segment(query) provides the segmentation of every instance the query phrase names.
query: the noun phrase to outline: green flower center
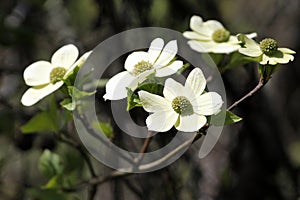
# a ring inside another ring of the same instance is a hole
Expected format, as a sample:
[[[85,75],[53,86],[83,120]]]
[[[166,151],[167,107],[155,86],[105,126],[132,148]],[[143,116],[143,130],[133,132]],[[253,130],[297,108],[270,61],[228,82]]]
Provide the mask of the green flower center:
[[[219,29],[215,31],[212,36],[213,41],[217,42],[218,43],[227,42],[229,40],[230,36],[230,32],[228,30],[224,29]]]
[[[277,40],[275,40],[271,38],[265,38],[267,39],[263,39],[260,43],[260,48],[262,52],[266,55],[270,56],[274,54],[277,50],[278,49],[278,45],[276,41]]]
[[[179,97],[174,98],[172,102],[172,107],[176,113],[180,114],[182,116],[188,116],[193,114],[194,113],[192,104],[190,102],[186,97],[182,96],[177,96]]]
[[[66,69],[62,67],[57,67],[53,69],[52,70],[50,73],[50,82],[54,84],[59,81],[63,80],[63,78],[66,72]]]
[[[141,61],[137,63],[134,67],[132,74],[135,76],[136,76],[148,70],[149,70],[153,69],[153,65],[150,62],[146,61]]]

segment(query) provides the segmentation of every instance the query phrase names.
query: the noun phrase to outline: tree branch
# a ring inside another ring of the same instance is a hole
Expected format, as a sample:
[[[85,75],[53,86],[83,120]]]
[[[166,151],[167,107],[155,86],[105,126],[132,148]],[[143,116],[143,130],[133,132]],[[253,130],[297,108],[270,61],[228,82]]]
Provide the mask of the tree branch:
[[[123,171],[116,170],[114,171],[110,174],[104,177],[93,177],[92,179],[85,181],[82,182],[72,188],[63,188],[62,190],[66,192],[73,192],[79,190],[81,190],[86,187],[93,185],[99,185],[105,182],[112,180],[130,175],[134,174],[130,172],[135,168],[133,166],[132,168],[124,169],[120,169]],[[157,166],[171,158],[174,155],[181,150],[197,140],[200,139],[203,134],[199,132],[196,132],[194,136],[180,145],[172,151],[163,157],[157,160],[150,163],[138,166],[137,169],[143,171],[149,170]],[[149,144],[150,140],[146,140],[151,137],[148,137],[145,141],[142,150],[146,150],[146,148]]]
[[[248,93],[240,99],[232,104],[227,110],[231,110],[241,103],[242,102],[253,95],[255,93],[259,91],[265,84],[264,80],[261,78],[260,77],[258,84]]]

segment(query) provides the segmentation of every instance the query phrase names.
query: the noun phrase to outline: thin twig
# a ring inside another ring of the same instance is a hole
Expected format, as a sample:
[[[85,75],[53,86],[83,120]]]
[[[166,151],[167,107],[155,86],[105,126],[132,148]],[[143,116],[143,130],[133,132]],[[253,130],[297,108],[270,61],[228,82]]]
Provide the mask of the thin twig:
[[[264,81],[261,77],[257,85],[248,93],[240,99],[232,104],[227,110],[231,110],[236,107],[236,106],[242,102],[246,99],[250,97],[255,93],[261,89],[265,84],[264,85]]]
[[[152,132],[150,131],[148,131],[147,138],[146,138],[140,151],[140,152],[139,156],[133,161],[137,164],[141,163],[140,162],[143,158],[144,154],[147,150],[150,144],[152,137],[151,138]]]
[[[196,132],[194,136],[190,139],[186,141],[180,145],[172,151],[163,157],[157,160],[150,163],[139,166],[138,169],[144,171],[148,170],[157,166],[171,158],[171,157],[177,153],[182,149],[187,147],[188,146],[192,143],[199,133],[200,132]]]

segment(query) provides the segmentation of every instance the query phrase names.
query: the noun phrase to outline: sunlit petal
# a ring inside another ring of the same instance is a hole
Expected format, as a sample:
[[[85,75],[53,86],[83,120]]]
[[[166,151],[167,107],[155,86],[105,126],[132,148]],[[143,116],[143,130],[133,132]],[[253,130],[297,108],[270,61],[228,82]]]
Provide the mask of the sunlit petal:
[[[171,107],[171,103],[164,98],[160,96],[153,94],[150,93],[145,91],[139,91],[138,94],[144,109],[148,112],[151,112],[164,111],[172,109]]]
[[[218,93],[214,92],[209,92],[207,93],[206,93],[197,98],[197,104],[195,105],[193,105],[194,112],[200,115],[211,115],[217,113],[220,109],[223,103],[221,96]]]
[[[23,76],[26,84],[30,86],[36,86],[45,84],[50,83],[50,72],[52,71],[53,67],[49,62],[45,61],[38,61],[28,66],[25,70]]]
[[[170,111],[164,111],[156,112],[148,116],[146,120],[146,123],[149,130],[160,132],[165,132],[169,130],[173,127],[176,122],[178,118],[178,114],[172,110],[168,110]]]
[[[189,88],[194,92],[195,98],[199,97],[203,92],[206,86],[206,80],[201,69],[197,68],[196,68],[192,70],[188,76],[186,81],[185,83],[185,87],[188,88]],[[193,101],[193,99],[190,99],[190,101]]]
[[[165,66],[166,65],[176,56],[178,49],[177,45],[177,41],[175,40],[171,40],[173,41],[168,42],[162,51],[158,59],[155,63],[155,65],[161,66]]]
[[[213,48],[212,49],[210,52],[217,53],[221,53],[226,54],[231,53],[238,50],[239,48],[240,50],[240,45],[236,43],[237,44],[233,44],[226,42],[222,43],[221,43],[217,45]]]
[[[107,99],[112,100],[117,100],[122,99],[127,97],[127,88],[129,84],[134,81],[135,77],[132,76],[129,72],[125,71],[117,74],[110,79],[109,80],[106,85],[106,93],[103,97],[106,101]]]
[[[63,83],[64,82],[60,81],[54,84],[49,84],[42,87],[33,87],[28,89],[23,95],[21,99],[21,103],[25,106],[31,106],[35,104],[42,99],[48,95],[55,91],[63,85]]]
[[[164,45],[164,43],[163,39],[159,38],[157,38],[152,41],[148,51],[149,57],[149,61],[150,63],[154,63],[156,61],[162,50]]]
[[[214,42],[210,41],[205,42],[201,41],[190,40],[192,41],[188,41],[188,45],[194,50],[201,53],[211,52],[215,46],[216,46]]]
[[[65,78],[69,76],[78,65],[80,65],[84,64],[84,63],[88,57],[89,57],[92,52],[93,51],[88,51],[90,52],[87,52],[78,59],[67,71],[64,77]]]
[[[171,101],[176,97],[178,96],[182,96],[185,92],[185,88],[178,82],[170,78],[168,78],[165,82],[165,84],[163,92],[164,97],[168,100]]]
[[[209,29],[211,34],[215,31],[219,29],[224,29],[224,27],[219,21],[213,20],[209,20],[205,22],[204,21],[203,26],[208,28]]]
[[[67,69],[68,70],[75,62],[78,57],[79,53],[77,47],[71,44],[70,44],[62,47],[55,52],[52,57],[51,60],[52,65],[54,65],[54,67],[63,67]]]
[[[278,48],[278,50],[284,53],[289,54],[295,54],[296,52],[290,49],[286,48]]]
[[[191,31],[187,31],[183,33],[183,36],[188,39],[201,40],[207,41],[211,39],[211,37],[209,36],[200,34],[196,32]]]
[[[180,116],[179,123],[180,124],[176,127],[174,127],[178,130],[186,132],[192,132],[197,131],[205,125],[207,121],[206,117],[201,115],[193,114],[194,115],[186,116]]]
[[[201,35],[208,37],[210,37],[211,33],[211,30],[210,32],[209,27],[203,26],[203,21],[201,17],[197,16],[192,16],[190,20],[190,28],[194,31]]]
[[[156,70],[156,77],[162,77],[169,76],[176,73],[181,67],[182,69],[183,63],[184,62],[180,61],[177,60],[173,62],[169,65],[162,68]]]

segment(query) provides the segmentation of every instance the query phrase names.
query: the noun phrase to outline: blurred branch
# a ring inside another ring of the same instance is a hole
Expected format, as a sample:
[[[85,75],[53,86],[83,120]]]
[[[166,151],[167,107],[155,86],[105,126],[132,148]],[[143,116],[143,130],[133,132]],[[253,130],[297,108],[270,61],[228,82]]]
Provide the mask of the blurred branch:
[[[93,185],[99,185],[108,181],[123,177],[134,174],[129,172],[135,168],[133,167],[131,168],[115,170],[111,174],[104,177],[94,177],[89,180],[85,181],[82,182],[72,188],[63,188],[62,190],[66,192],[72,192],[83,189],[84,188]],[[199,132],[196,132],[194,136],[180,145],[172,151],[163,157],[157,160],[150,163],[138,166],[137,169],[142,171],[146,171],[151,169],[157,166],[171,158],[174,155],[181,150],[185,148],[197,140],[200,139],[203,134]],[[145,141],[144,146],[143,144],[142,150],[145,151],[150,141],[150,140],[146,140],[151,137],[148,137]]]

